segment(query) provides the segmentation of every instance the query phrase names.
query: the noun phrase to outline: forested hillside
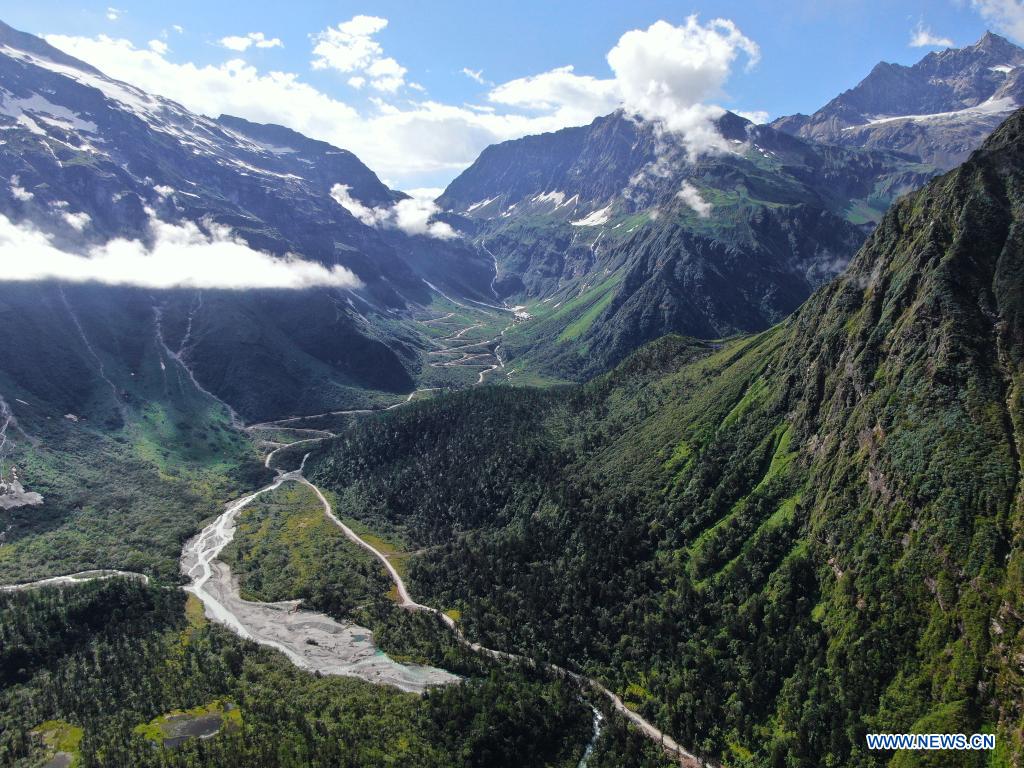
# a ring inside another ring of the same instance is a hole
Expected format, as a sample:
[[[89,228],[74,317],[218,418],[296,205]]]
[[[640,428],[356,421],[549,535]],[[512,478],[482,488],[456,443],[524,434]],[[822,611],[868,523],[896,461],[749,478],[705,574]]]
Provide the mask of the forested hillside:
[[[186,608],[183,592],[114,579],[65,589],[54,588],[0,596],[4,619],[0,629],[0,764],[17,766],[72,765],[81,768],[276,766],[438,766],[544,766],[574,768],[592,734],[591,713],[572,684],[544,680],[528,670],[491,665],[459,684],[418,696],[348,678],[314,676],[295,668],[284,656],[241,640],[222,628],[207,623],[198,604]],[[612,719],[592,755],[590,766],[665,766],[654,746],[630,734],[621,722]],[[222,719],[210,738],[168,739],[169,728],[191,717],[212,715]]]
[[[1014,114],[968,162],[893,207],[843,276],[816,293],[790,320],[762,334],[718,346],[668,337],[641,350],[610,374],[583,387],[552,392],[477,391],[374,417],[313,456],[306,474],[338,493],[341,513],[392,526],[425,548],[410,569],[414,588],[443,609],[459,608],[467,634],[492,647],[515,649],[597,674],[684,744],[733,766],[883,766],[893,755],[865,750],[865,732],[998,732],[997,753],[900,753],[893,765],[1012,765],[1022,759],[1024,551],[1021,546],[1021,378],[1024,371],[1024,110]]]

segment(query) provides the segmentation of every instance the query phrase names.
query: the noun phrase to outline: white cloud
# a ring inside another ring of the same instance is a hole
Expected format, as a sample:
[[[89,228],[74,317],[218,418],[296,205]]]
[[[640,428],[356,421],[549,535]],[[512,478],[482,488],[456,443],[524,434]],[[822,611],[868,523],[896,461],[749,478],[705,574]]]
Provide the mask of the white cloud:
[[[950,38],[938,36],[933,33],[930,27],[925,26],[923,21],[919,21],[915,27],[911,30],[909,45],[911,47],[953,47],[954,43]]]
[[[364,225],[375,227],[384,223],[388,216],[388,209],[381,207],[372,207],[366,206],[351,196],[349,184],[334,184],[331,190],[331,197]]]
[[[254,46],[257,48],[268,48],[283,47],[282,41],[278,38],[268,38],[261,32],[251,32],[243,36],[227,36],[220,39],[219,43],[226,48],[238,52],[243,52]]]
[[[351,106],[312,87],[293,73],[261,71],[238,58],[218,65],[199,66],[192,63],[175,63],[151,50],[136,48],[130,41],[103,36],[91,38],[48,35],[47,42],[99,68],[107,74],[182,103],[190,109],[207,115],[234,114],[254,121],[282,124],[313,138],[324,140],[352,151],[377,172],[408,186],[438,179],[439,174],[449,177],[472,162],[483,148],[492,143],[565,127],[562,115],[502,115],[430,101],[415,102],[400,109],[381,104],[376,113],[360,114]]]
[[[727,149],[726,144],[711,123],[722,114],[721,108],[706,104],[707,100],[718,95],[739,55],[745,53],[748,68],[756,64],[760,55],[758,45],[742,34],[733,22],[725,19],[713,19],[705,25],[700,24],[696,15],[690,15],[682,25],[676,26],[660,20],[646,29],[626,32],[607,56],[609,64],[614,71],[626,109],[649,119],[662,121],[668,129],[681,133],[691,153]]]
[[[598,79],[591,76],[575,75],[573,66],[569,65],[535,75],[509,81],[492,89],[488,96],[490,101],[508,106],[541,111],[558,111],[595,116],[614,110],[619,101],[619,89],[616,81]]]
[[[219,41],[222,46],[228,49],[241,52],[246,50],[251,46],[252,42],[248,37],[242,36],[228,36],[223,38]]]
[[[767,124],[770,119],[770,114],[764,110],[753,110],[749,111],[741,110],[733,110],[735,114],[748,120],[757,125]]]
[[[174,194],[175,190],[171,187],[167,185],[155,185],[153,188],[156,193],[162,198],[165,198]]]
[[[971,4],[982,16],[989,23],[999,31],[1013,38],[1019,42],[1024,42],[1024,2],[1020,0],[972,0]]]
[[[486,104],[452,105],[424,98],[391,102],[374,97],[362,111],[311,86],[294,73],[261,70],[237,58],[213,66],[174,62],[156,50],[135,47],[130,41],[101,35],[94,38],[48,35],[46,41],[115,77],[180,102],[194,111],[209,115],[234,114],[256,122],[273,122],[352,151],[374,170],[404,187],[443,182],[471,163],[488,144],[587,123],[619,106],[629,93],[628,105],[645,116],[683,116],[689,120],[672,120],[669,127],[688,130],[694,152],[714,143],[718,135],[709,121],[722,113],[720,108],[701,104],[685,107],[693,98],[714,96],[740,51],[752,58],[757,49],[728,22],[716,20],[703,27],[692,18],[679,28],[662,22],[645,31],[626,32],[609,57],[617,78],[601,78],[579,74],[567,66],[494,86]],[[373,87],[383,96],[402,87],[406,69],[386,55],[372,36],[386,27],[387,21],[379,17],[359,16],[314,36],[314,67],[347,72],[351,88]],[[678,109],[648,109],[637,96],[642,81],[659,97],[654,105]],[[647,43],[653,46],[648,52],[636,50]],[[682,89],[680,80],[693,86]]]
[[[164,41],[157,39],[149,40],[148,46],[151,50],[160,55],[164,55],[169,51],[169,46]]]
[[[489,84],[489,81],[485,80],[483,76],[483,69],[473,70],[464,66],[461,71],[464,75],[479,84]]]
[[[34,197],[33,193],[20,186],[20,177],[17,175],[13,175],[10,179],[9,184],[11,192],[14,198],[21,202],[30,202]]]
[[[367,77],[359,77],[360,85],[354,87],[361,88],[368,78],[371,87],[381,92],[394,93],[405,84],[404,76],[408,71],[393,58],[385,56],[382,46],[372,37],[388,25],[387,19],[373,16],[357,15],[348,21],[326,29],[311,36],[314,43],[312,67],[319,70],[331,69],[344,73],[361,73]],[[354,78],[349,78],[350,85]]]
[[[409,235],[424,235],[443,240],[453,239],[458,236],[455,230],[446,222],[433,220],[434,216],[441,211],[432,198],[427,198],[411,196],[396,203],[393,209],[397,228]]]
[[[154,289],[180,288],[239,289],[264,288],[299,289],[320,286],[352,288],[362,284],[352,272],[338,265],[328,269],[322,265],[292,257],[278,258],[251,248],[224,226],[209,224],[206,233],[193,223],[174,224],[150,219],[151,245],[138,240],[118,239],[90,248],[86,254],[71,253],[56,246],[50,237],[29,224],[17,224],[0,214],[0,280],[20,282],[57,279],[69,282],[96,282],[114,285],[128,285]]]
[[[369,207],[352,197],[349,185],[335,184],[331,190],[331,195],[334,200],[365,225],[380,228],[393,228],[398,229],[410,235],[422,235],[444,240],[456,238],[457,234],[449,224],[432,219],[440,210],[433,200],[439,191],[432,188],[413,190],[413,195],[406,199],[401,200],[389,207]]]
[[[81,233],[91,222],[91,216],[84,212],[66,212],[62,214],[63,220],[72,228]]]
[[[394,93],[405,83],[404,76],[408,71],[393,58],[386,57],[373,61],[366,69],[366,74],[371,77],[370,86],[382,92]]]
[[[703,199],[698,189],[689,182],[684,180],[676,196],[697,213],[700,218],[708,218],[712,209],[712,205]]]
[[[123,11],[117,8],[113,7],[108,7],[106,10],[106,18],[111,21],[115,21],[119,19],[120,16]]]
[[[182,25],[178,24],[172,24],[171,26],[172,30],[179,34],[183,34],[184,33],[184,29]]]
[[[434,200],[444,193],[444,187],[423,187],[421,188],[414,188],[406,190],[406,193],[412,197],[430,200]]]

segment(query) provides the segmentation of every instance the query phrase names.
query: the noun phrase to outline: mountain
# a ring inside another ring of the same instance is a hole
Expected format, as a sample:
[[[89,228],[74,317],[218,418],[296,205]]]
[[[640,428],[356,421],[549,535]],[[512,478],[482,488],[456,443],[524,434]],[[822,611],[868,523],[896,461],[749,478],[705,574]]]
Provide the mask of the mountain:
[[[1014,113],[963,165],[894,205],[841,276],[818,290],[790,319],[760,334],[715,344],[671,335],[641,349],[610,373],[578,388],[543,390],[490,388],[438,399],[368,420],[310,457],[306,474],[335,491],[341,515],[402,532],[422,552],[409,567],[413,590],[441,609],[457,611],[469,636],[485,645],[531,653],[603,678],[622,698],[697,753],[724,764],[750,766],[1013,765],[1021,760],[1024,643],[1021,460],[1024,365],[1024,110]],[[997,752],[870,752],[863,736],[869,732],[972,733],[997,732]]]
[[[373,392],[406,393],[415,387],[426,343],[407,317],[436,297],[424,280],[470,297],[490,298],[491,260],[460,241],[444,241],[368,226],[332,197],[334,186],[344,184],[355,205],[384,209],[408,197],[389,189],[352,153],[276,125],[258,125],[236,117],[208,118],[107,76],[38,39],[0,23],[0,174],[10,181],[0,189],[0,213],[19,226],[32,225],[65,249],[80,250],[118,238],[152,242],[155,224],[195,224],[207,233],[226,226],[234,239],[272,255],[299,254],[301,258],[351,270],[362,285],[346,289],[235,291],[148,291],[90,285],[58,290],[39,285],[37,295],[9,283],[0,285],[0,303],[16,316],[1,344],[9,390],[21,386],[32,396],[57,383],[32,381],[15,360],[32,367],[24,349],[63,349],[72,357],[106,368],[102,376],[66,384],[87,399],[114,388],[130,391],[141,360],[123,355],[161,332],[169,349],[180,352],[196,382],[247,419],[256,420],[372,402]],[[82,399],[62,397],[54,407],[75,413],[85,410]],[[82,334],[66,332],[72,317]]]
[[[988,31],[976,44],[962,48],[930,53],[911,67],[881,62],[855,87],[841,94],[810,116],[799,114],[778,119],[771,124],[779,130],[815,141],[849,147],[865,147],[905,152],[945,170],[960,164],[1008,114],[1024,103],[1024,49]]]
[[[692,158],[682,137],[618,111],[583,127],[512,141],[490,147],[438,197],[438,205],[463,219],[461,226],[497,262],[496,292],[510,302],[523,305],[534,319],[505,334],[502,346],[518,375],[537,373],[578,380],[614,364],[639,345],[672,331],[710,339],[763,329],[791,313],[815,287],[841,270],[894,197],[922,185],[934,169],[894,153],[819,146],[727,112],[716,125],[729,149]]]

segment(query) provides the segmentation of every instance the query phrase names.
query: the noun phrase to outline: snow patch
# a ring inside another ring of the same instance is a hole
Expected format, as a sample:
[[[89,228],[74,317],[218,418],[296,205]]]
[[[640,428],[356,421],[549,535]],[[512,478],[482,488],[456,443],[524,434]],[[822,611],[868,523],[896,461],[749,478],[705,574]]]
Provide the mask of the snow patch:
[[[34,94],[28,98],[16,98],[12,93],[0,88],[0,113],[18,119],[29,112],[32,118],[40,119],[62,128],[90,133],[96,133],[97,125],[93,122],[82,119],[79,114],[63,106],[52,103],[39,94]]]
[[[99,74],[82,70],[72,66],[58,63],[29,52],[16,49],[4,44],[0,49],[0,54],[15,58],[70,78],[82,84],[95,88],[103,93],[108,99],[118,102],[149,124],[155,118],[154,111],[163,108],[161,102],[133,86],[113,80]]]
[[[997,99],[991,98],[973,107],[953,111],[918,115],[876,116],[868,121],[867,125],[874,125],[903,120],[919,122],[954,119],[969,118],[981,115],[997,115],[1013,111],[1018,106],[1012,97],[1004,97]],[[846,131],[855,129],[862,126],[852,126],[842,129]]]
[[[286,180],[302,180],[302,177],[294,174],[284,174],[275,172],[260,168],[236,159],[231,161],[235,166],[241,168],[246,171],[262,175],[269,176]]]
[[[610,204],[603,208],[592,212],[583,218],[576,220],[570,222],[572,226],[599,226],[608,222],[610,218],[612,205]]]
[[[553,191],[549,192],[545,192],[537,195],[532,198],[531,202],[536,203],[554,203],[556,208],[562,205],[565,199],[565,193],[561,191]]]
[[[488,198],[474,203],[465,209],[465,213],[470,213],[481,208],[485,207],[489,205],[498,198],[494,197],[492,198]]]

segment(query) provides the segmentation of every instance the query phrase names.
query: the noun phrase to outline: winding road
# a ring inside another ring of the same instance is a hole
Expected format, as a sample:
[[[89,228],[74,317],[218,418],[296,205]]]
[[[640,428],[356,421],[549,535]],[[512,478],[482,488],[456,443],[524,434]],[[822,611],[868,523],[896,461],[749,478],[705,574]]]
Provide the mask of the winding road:
[[[314,491],[321,502],[328,518],[343,531],[346,537],[375,556],[383,564],[396,588],[399,599],[398,605],[407,610],[428,612],[438,616],[453,633],[461,644],[475,652],[499,660],[521,662],[546,671],[558,677],[567,678],[608,698],[613,708],[632,722],[644,735],[658,743],[668,755],[677,759],[680,765],[686,768],[699,768],[706,764],[680,745],[676,741],[638,714],[626,707],[619,696],[596,680],[568,670],[557,665],[543,662],[539,663],[530,657],[489,648],[467,639],[459,628],[455,620],[440,610],[417,602],[412,598],[403,579],[385,554],[362,538],[336,516],[330,504],[319,488],[302,476],[300,469],[296,478]]]
[[[280,470],[272,483],[227,505],[225,510],[182,548],[181,569],[191,582],[183,588],[202,601],[206,616],[242,637],[281,651],[298,667],[321,673],[360,677],[373,683],[392,685],[404,691],[420,693],[433,686],[457,682],[459,677],[430,666],[398,664],[373,646],[371,631],[351,624],[340,624],[329,616],[301,609],[297,600],[269,603],[242,600],[237,581],[226,564],[216,558],[233,538],[237,514],[258,498],[288,482],[300,483],[315,492],[327,517],[353,543],[367,551],[383,565],[396,589],[401,609],[431,613],[439,618],[464,647],[492,659],[522,663],[571,681],[606,698],[613,709],[628,719],[643,735],[660,746],[666,755],[685,768],[704,768],[707,764],[622,702],[620,697],[596,680],[547,662],[539,662],[527,656],[485,647],[466,638],[455,620],[436,608],[417,602],[389,558],[339,519],[323,492],[303,475],[307,452],[297,470]],[[336,436],[333,432],[288,426],[320,417],[372,413],[372,409],[357,409],[286,418],[244,426],[233,409],[226,405],[234,423],[252,436],[262,431],[294,434],[296,441],[262,440],[270,448],[263,465],[272,469],[279,452],[302,445],[313,445]],[[499,355],[488,346],[500,342],[499,338],[450,346],[435,353],[462,353],[462,358],[430,365],[480,367],[477,384],[483,383],[485,375],[504,366]],[[145,575],[120,571],[89,571],[21,584],[0,586],[0,592],[124,576],[149,581]],[[199,391],[222,403],[199,384],[183,359],[184,348],[175,354],[163,339],[160,310],[154,308],[158,340],[166,355],[183,369]],[[432,390],[419,389],[383,410],[390,410],[412,402],[418,393]],[[476,324],[441,340],[458,343]],[[469,355],[465,349],[482,346],[489,352]],[[478,357],[493,357],[496,363],[475,363]],[[449,315],[424,322],[444,322],[453,316]],[[600,716],[595,717],[595,729],[600,728]]]
[[[289,480],[300,482],[312,490],[320,501],[325,514],[343,533],[349,540],[375,557],[385,569],[397,592],[399,606],[405,610],[426,612],[437,616],[455,636],[459,643],[476,653],[498,660],[522,663],[544,670],[553,676],[570,679],[583,688],[589,689],[605,697],[613,708],[629,720],[645,736],[659,745],[665,753],[685,768],[702,768],[708,764],[686,749],[650,722],[626,706],[619,696],[596,680],[547,662],[538,662],[530,657],[486,647],[465,637],[455,620],[442,611],[414,600],[399,572],[383,552],[368,542],[336,516],[332,506],[322,491],[301,474],[309,454],[305,453],[299,469],[278,475],[277,483]],[[303,439],[276,448],[267,455],[265,465],[270,468],[274,457],[285,448],[291,448],[301,444],[314,444],[333,436],[329,432],[323,436]],[[267,429],[279,429],[281,424],[298,422],[303,416],[254,426]],[[417,392],[412,392],[406,400],[390,406],[389,410],[412,401]],[[447,340],[460,339],[469,327],[451,336]],[[361,413],[366,411],[341,411],[334,414]],[[485,372],[481,372],[477,384],[482,383]]]

